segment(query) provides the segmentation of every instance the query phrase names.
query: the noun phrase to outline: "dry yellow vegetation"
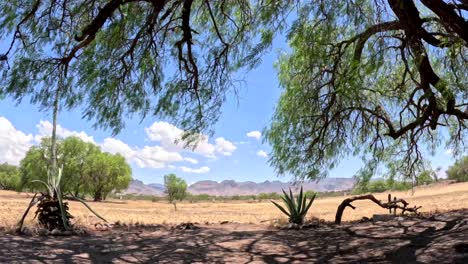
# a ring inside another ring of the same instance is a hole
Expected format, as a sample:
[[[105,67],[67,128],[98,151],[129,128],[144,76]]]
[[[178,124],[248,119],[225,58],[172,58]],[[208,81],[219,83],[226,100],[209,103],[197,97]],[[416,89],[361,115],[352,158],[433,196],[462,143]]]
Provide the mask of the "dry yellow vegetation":
[[[178,204],[178,210],[174,212],[174,207],[170,204],[162,202],[140,201],[124,201],[114,200],[103,202],[89,202],[90,206],[111,222],[154,224],[175,223],[185,222],[214,223],[221,221],[229,221],[243,223],[265,223],[277,219],[284,219],[284,217],[276,207],[269,201],[233,202],[203,202],[195,203],[183,202]],[[421,212],[451,210],[455,209],[468,208],[468,183],[449,184],[443,183],[435,185],[416,188],[413,196],[410,191],[404,192],[392,192],[393,196],[406,199],[412,205],[422,206]],[[20,193],[8,191],[0,191],[0,226],[10,228],[14,226],[20,218],[31,198],[32,194]],[[345,197],[334,197],[330,198],[316,199],[308,215],[331,221],[333,222],[337,207]],[[370,217],[375,213],[384,213],[388,212],[369,201],[357,201],[353,203],[357,208],[356,210],[346,209],[344,214],[343,221],[360,219],[364,216]],[[99,221],[83,205],[77,202],[70,202],[71,212],[77,222],[82,225],[92,224]],[[26,222],[27,225],[31,225],[35,209],[33,208]],[[380,193],[375,196],[383,200],[387,199],[387,193]]]

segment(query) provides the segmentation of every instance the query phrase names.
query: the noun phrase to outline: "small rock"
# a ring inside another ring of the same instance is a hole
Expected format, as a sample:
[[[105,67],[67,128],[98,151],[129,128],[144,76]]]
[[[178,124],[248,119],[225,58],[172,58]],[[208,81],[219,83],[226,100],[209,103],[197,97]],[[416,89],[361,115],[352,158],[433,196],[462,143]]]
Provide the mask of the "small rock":
[[[48,230],[44,228],[41,228],[37,231],[38,235],[42,236],[46,236],[50,233],[49,232]]]
[[[382,221],[388,221],[393,219],[394,217],[393,215],[385,214],[374,214],[372,218],[373,222]]]
[[[286,229],[299,229],[300,227],[300,225],[294,223],[290,223],[286,225]]]
[[[27,227],[23,227],[21,231],[20,232],[21,234],[30,236],[31,234],[32,236],[32,232],[31,229],[30,229]]]
[[[60,235],[61,235],[61,231],[58,229],[53,229],[50,233],[50,234],[55,236]]]
[[[403,217],[395,217],[395,219],[393,220],[399,221],[403,221],[406,219]]]
[[[221,225],[226,224],[227,224],[230,222],[226,220],[220,222]]]
[[[63,234],[60,235],[67,236],[72,236],[73,235],[73,231],[68,230],[61,233]]]

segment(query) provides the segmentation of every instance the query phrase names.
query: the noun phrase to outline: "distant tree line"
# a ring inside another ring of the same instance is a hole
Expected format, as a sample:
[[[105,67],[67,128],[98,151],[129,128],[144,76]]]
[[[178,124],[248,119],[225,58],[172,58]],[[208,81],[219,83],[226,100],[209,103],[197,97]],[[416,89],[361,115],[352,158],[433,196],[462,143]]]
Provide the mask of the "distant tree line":
[[[112,154],[102,151],[99,147],[92,143],[87,143],[77,137],[70,137],[63,139],[59,139],[57,147],[58,166],[62,168],[62,176],[61,187],[64,194],[72,194],[78,197],[90,196],[96,201],[100,201],[107,198],[110,193],[120,191],[128,188],[132,177],[131,167],[127,164],[124,157],[118,154]],[[50,165],[49,159],[51,142],[50,138],[43,138],[40,144],[31,147],[28,151],[18,167],[12,165],[4,164],[0,165],[0,188],[5,189],[21,191],[43,191],[44,187],[42,183],[34,180],[39,180],[46,181],[48,176],[47,172]]]
[[[224,196],[204,194],[192,194],[187,192],[183,200],[191,202],[219,201],[221,202],[226,201],[250,201],[281,200],[281,194],[276,192],[266,193],[260,193],[256,195],[240,195]],[[111,197],[124,200],[146,200],[156,202],[162,202],[164,201],[171,202],[166,191],[166,196],[143,195],[133,194],[123,194],[125,195],[113,194]],[[327,192],[321,192],[317,193],[317,198],[331,197],[342,196],[349,193],[349,191],[331,191]],[[312,195],[316,192],[311,191],[307,191],[303,193],[308,196]]]

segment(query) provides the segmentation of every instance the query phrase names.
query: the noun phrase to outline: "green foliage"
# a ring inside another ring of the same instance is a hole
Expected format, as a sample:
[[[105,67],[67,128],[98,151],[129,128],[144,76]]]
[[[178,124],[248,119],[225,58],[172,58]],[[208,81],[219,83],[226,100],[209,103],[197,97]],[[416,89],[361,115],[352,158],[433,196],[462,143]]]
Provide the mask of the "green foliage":
[[[185,180],[176,176],[175,174],[169,174],[164,176],[164,180],[165,190],[166,191],[169,202],[173,203],[176,210],[176,201],[180,201],[184,199],[187,195],[187,184]]]
[[[270,161],[279,174],[291,174],[301,178],[315,179],[324,177],[345,158],[351,156],[361,157],[364,162],[364,169],[373,176],[379,166],[386,167],[389,174],[398,175],[413,179],[424,170],[424,153],[431,153],[446,139],[449,146],[463,147],[463,139],[468,138],[466,123],[468,116],[464,112],[468,94],[466,79],[457,76],[466,76],[466,61],[464,57],[468,46],[459,34],[445,30],[446,26],[437,22],[425,23],[420,30],[424,32],[429,29],[431,35],[435,30],[454,39],[447,47],[429,45],[414,34],[406,31],[406,25],[414,25],[413,21],[405,21],[419,18],[432,21],[437,14],[419,5],[412,10],[417,14],[395,19],[396,12],[410,9],[390,7],[388,3],[393,2],[410,5],[418,1],[365,1],[332,0],[324,2],[313,1],[301,6],[298,18],[292,25],[288,35],[290,50],[281,54],[277,66],[280,84],[283,89],[271,123],[264,132],[265,138],[273,146]],[[437,83],[420,79],[428,77],[424,70],[430,69]],[[423,51],[417,52],[408,43],[415,41],[429,46],[414,44]]]
[[[454,163],[447,171],[448,178],[452,180],[455,180],[459,182],[467,182],[468,180],[468,156],[465,156]]]
[[[425,185],[434,182],[435,177],[435,172],[431,170],[423,170],[416,178],[416,185]]]
[[[19,170],[17,166],[6,164],[8,163],[2,163],[4,164],[0,164],[0,189],[9,190],[18,190],[20,185],[20,181]]]
[[[128,187],[131,181],[131,167],[126,162],[124,157],[119,154],[113,155],[109,153],[96,152],[88,156],[84,162],[86,165],[84,171],[84,189],[92,195],[95,201],[99,201],[106,199],[107,195],[113,191],[118,192]]]
[[[401,181],[396,181],[390,178],[386,180],[381,179],[377,180],[363,181],[357,183],[354,188],[352,192],[353,194],[374,193],[379,193],[387,191],[403,191],[408,190],[412,188],[412,184],[407,182]]]
[[[84,118],[96,121],[97,126],[109,128],[116,134],[124,127],[123,116],[136,115],[143,117],[150,115],[173,118],[186,130],[201,131],[217,119],[227,91],[234,86],[230,76],[243,67],[251,67],[257,64],[260,56],[271,44],[274,32],[281,28],[283,21],[278,18],[283,14],[287,14],[294,7],[287,1],[272,2],[268,1],[180,1],[176,0],[160,1],[137,0],[133,1],[100,1],[90,0],[57,2],[50,0],[35,1],[13,0],[0,2],[0,42],[5,43],[0,51],[0,95],[10,96],[19,101],[27,97],[44,109],[51,108],[51,96],[59,85],[61,102],[67,109],[82,105]]]
[[[64,194],[72,194],[76,197],[83,197],[88,194],[93,196],[96,200],[103,200],[111,191],[118,191],[127,188],[131,180],[131,169],[123,157],[117,154],[113,155],[101,152],[99,147],[91,143],[87,143],[76,137],[67,137],[69,138],[57,140],[57,150],[58,156],[57,163],[59,167],[63,168],[61,179],[61,189]],[[40,191],[44,189],[44,186],[35,180],[47,181],[50,168],[50,138],[44,138],[38,146],[32,146],[20,164],[21,188],[33,191]]]
[[[286,208],[280,205],[274,201],[271,201],[275,206],[281,210],[284,214],[288,216],[290,223],[301,224],[304,222],[305,217],[313,202],[316,196],[315,192],[307,203],[307,195],[303,195],[303,191],[302,186],[300,192],[296,199],[295,199],[290,188],[289,195],[283,190],[284,196],[281,197],[285,204]]]

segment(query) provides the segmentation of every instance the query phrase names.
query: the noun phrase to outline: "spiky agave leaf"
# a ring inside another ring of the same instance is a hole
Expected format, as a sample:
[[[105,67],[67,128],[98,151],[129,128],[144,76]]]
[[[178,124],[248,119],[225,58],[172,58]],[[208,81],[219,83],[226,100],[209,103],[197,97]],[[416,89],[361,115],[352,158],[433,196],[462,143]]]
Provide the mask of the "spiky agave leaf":
[[[280,205],[274,201],[270,201],[285,214],[289,217],[290,217],[290,213]]]
[[[302,185],[299,194],[295,199],[290,187],[289,194],[282,190],[284,195],[281,198],[287,207],[283,207],[274,201],[271,201],[274,205],[280,209],[284,214],[288,216],[289,222],[298,224],[302,224],[307,213],[313,203],[314,199],[315,199],[316,195],[315,193],[307,203],[307,195],[304,194]]]
[[[104,221],[107,222],[107,220],[105,219],[92,209],[84,200],[79,198],[75,196],[70,196],[72,197],[67,197],[65,198],[81,202],[86,208],[99,218]]]

